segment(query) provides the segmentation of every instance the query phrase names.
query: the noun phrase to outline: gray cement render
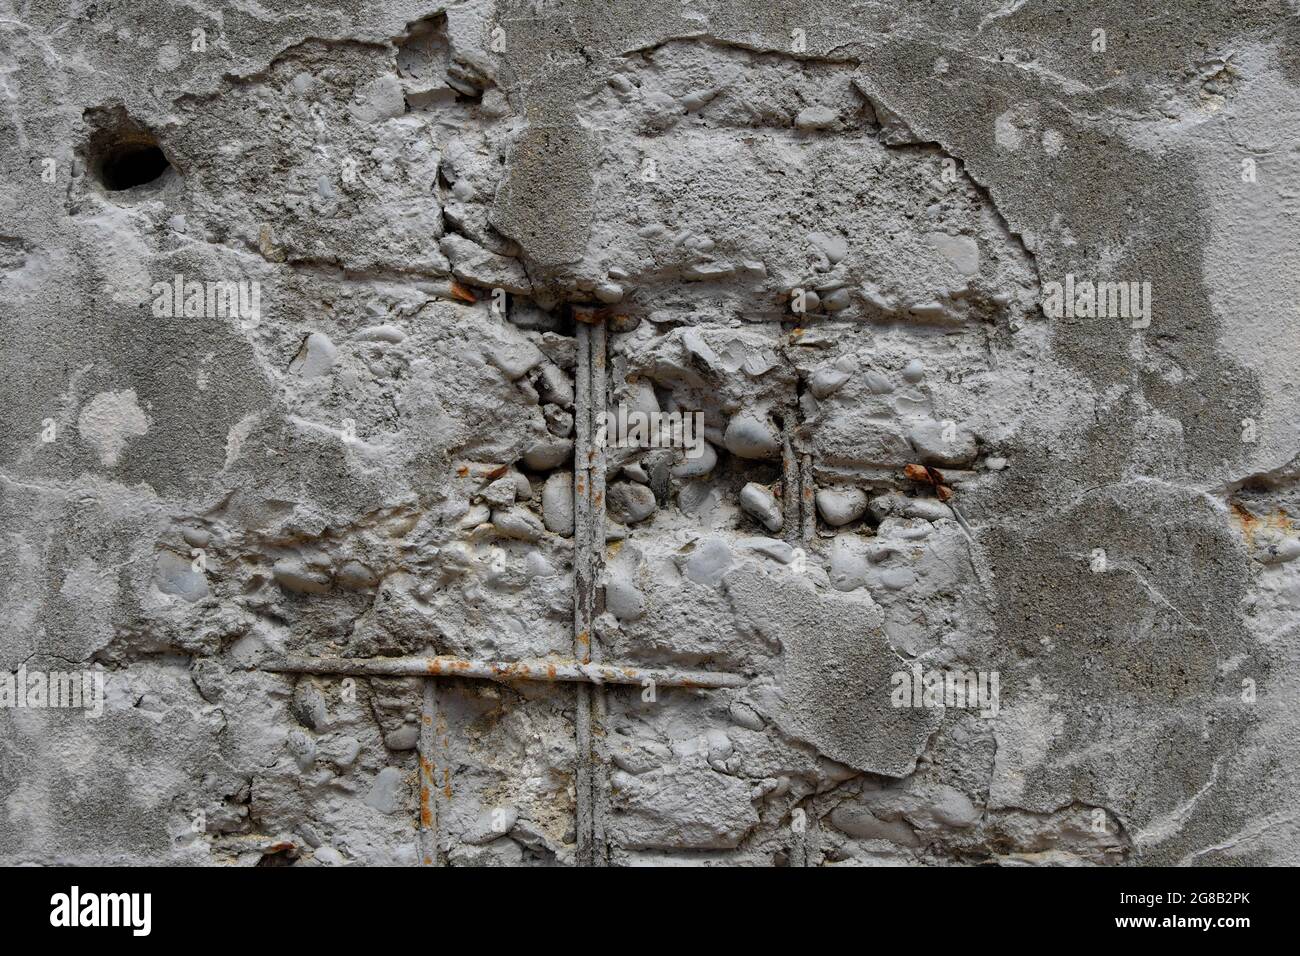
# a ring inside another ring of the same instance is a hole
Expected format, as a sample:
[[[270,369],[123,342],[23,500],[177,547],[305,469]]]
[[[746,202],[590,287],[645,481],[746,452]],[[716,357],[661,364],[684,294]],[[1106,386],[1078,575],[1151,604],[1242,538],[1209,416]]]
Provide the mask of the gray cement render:
[[[1291,3],[1123,3],[561,2],[53,3],[5,0],[0,13],[0,670],[104,667],[108,694],[102,718],[51,709],[0,708],[0,863],[414,864],[419,680],[278,676],[260,667],[270,653],[375,657],[432,652],[498,660],[570,655],[573,613],[574,302],[609,306],[611,404],[705,413],[706,456],[610,450],[604,609],[596,633],[606,661],[744,673],[743,690],[607,689],[605,821],[612,864],[787,865],[801,819],[812,864],[1297,864],[1300,451],[1297,111],[1300,23]],[[574,860],[575,696],[566,685],[444,680],[439,689],[450,863],[561,865]],[[1068,275],[1152,283],[1152,322],[1048,316],[1044,288]],[[892,706],[891,676],[916,666],[999,674],[999,712]],[[152,284],[189,279],[260,283],[261,319],[154,317]],[[819,494],[812,540],[786,542],[780,426],[790,422]],[[155,182],[110,192],[99,167],[131,135],[153,137],[171,165]],[[944,487],[905,474],[907,464],[937,467]],[[794,289],[812,292],[808,314],[791,313]]]

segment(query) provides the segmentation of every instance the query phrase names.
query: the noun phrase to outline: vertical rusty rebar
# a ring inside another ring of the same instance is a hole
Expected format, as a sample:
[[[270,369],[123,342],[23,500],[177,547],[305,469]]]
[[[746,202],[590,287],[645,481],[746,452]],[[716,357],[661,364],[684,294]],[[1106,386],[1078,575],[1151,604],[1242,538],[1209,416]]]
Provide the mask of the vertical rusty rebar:
[[[816,525],[815,485],[811,454],[805,453],[801,455],[800,472],[800,490],[802,527],[801,532],[802,540],[806,546],[811,544],[815,536]]]
[[[605,542],[605,466],[604,427],[606,392],[606,335],[604,326],[593,314],[576,311],[577,364],[575,389],[574,570],[574,657],[581,662],[599,662],[600,652],[594,631],[595,620],[601,611],[599,589]],[[604,864],[603,826],[598,819],[599,774],[596,769],[593,713],[604,711],[603,690],[583,683],[576,689],[576,741],[575,800],[576,862],[583,867]]]
[[[792,544],[798,541],[802,530],[800,481],[801,475],[798,456],[795,450],[794,437],[797,420],[796,406],[788,404],[781,422],[782,464],[782,528],[784,541]]]
[[[432,678],[424,678],[422,682],[422,707],[418,741],[419,789],[418,863],[425,866],[445,866],[445,857],[439,837],[439,790],[436,780],[436,741],[438,713],[436,680]]]

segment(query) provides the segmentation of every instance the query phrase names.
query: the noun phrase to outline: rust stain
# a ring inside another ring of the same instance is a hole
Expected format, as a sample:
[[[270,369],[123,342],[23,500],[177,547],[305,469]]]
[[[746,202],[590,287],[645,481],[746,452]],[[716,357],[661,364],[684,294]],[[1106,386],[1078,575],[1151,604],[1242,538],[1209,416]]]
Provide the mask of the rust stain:
[[[457,281],[453,280],[450,285],[452,296],[461,301],[472,304],[478,301],[474,293]]]
[[[554,680],[557,674],[557,667],[553,664],[547,664],[547,674],[550,679]]]
[[[469,474],[469,470],[468,466],[462,466],[457,469],[457,475],[461,477],[467,477]]]
[[[1261,521],[1255,515],[1239,503],[1234,501],[1230,504],[1232,516],[1240,526],[1248,546],[1253,546],[1255,534]]]
[[[1230,515],[1239,526],[1248,545],[1253,547],[1256,534],[1261,530],[1267,529],[1291,533],[1297,527],[1285,509],[1279,508],[1264,516],[1257,515],[1239,502],[1234,501],[1230,503]]]

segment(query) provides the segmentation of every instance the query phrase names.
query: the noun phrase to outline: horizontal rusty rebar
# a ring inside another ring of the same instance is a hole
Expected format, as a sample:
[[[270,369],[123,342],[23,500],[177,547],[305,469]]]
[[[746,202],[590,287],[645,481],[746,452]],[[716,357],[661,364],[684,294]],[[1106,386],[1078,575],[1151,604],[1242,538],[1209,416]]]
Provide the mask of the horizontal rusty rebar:
[[[312,658],[291,656],[273,660],[260,668],[269,672],[386,677],[458,677],[501,681],[524,680],[528,681],[603,684],[674,686],[690,688],[739,688],[749,683],[744,676],[725,672],[681,671],[669,668],[644,668],[612,664],[585,663],[574,660],[537,659],[508,662],[465,659],[447,656],[374,658]]]

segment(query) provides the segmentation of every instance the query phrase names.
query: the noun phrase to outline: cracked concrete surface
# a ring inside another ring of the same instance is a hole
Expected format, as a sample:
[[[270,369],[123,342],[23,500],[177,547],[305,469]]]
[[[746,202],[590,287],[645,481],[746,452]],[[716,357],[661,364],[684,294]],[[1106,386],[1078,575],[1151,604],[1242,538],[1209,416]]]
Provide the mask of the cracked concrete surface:
[[[434,654],[493,661],[572,658],[583,475],[577,317],[606,325],[609,409],[702,414],[704,452],[611,446],[604,461],[605,542],[592,640],[606,663],[743,674],[742,688],[604,687],[594,721],[602,858],[615,865],[1298,864],[1300,399],[1290,360],[1300,346],[1296,142],[1300,25],[1291,3],[1170,5],[1149,16],[1110,0],[1074,10],[1047,3],[625,3],[385,0],[215,5],[0,0],[0,610],[0,674],[103,668],[104,715],[17,704],[0,680],[0,862],[318,865],[417,863],[422,679],[272,674],[274,656],[374,658]],[[437,828],[450,865],[552,865],[576,862],[580,766],[574,689],[562,683],[438,680]],[[1047,314],[1046,288],[1077,283],[1150,282],[1152,316]],[[997,677],[996,713],[921,692],[925,674]],[[137,185],[110,189],[151,155],[166,166]],[[176,309],[160,316],[157,298],[181,276]]]

